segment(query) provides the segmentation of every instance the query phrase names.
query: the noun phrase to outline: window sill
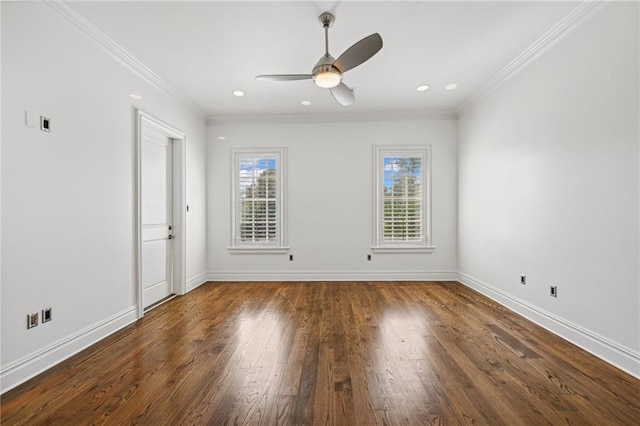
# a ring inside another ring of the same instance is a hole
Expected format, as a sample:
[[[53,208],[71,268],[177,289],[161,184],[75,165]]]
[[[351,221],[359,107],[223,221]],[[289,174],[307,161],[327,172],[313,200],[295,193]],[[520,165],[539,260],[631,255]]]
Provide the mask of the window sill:
[[[286,253],[291,249],[288,247],[228,247],[228,251],[232,254],[284,254]]]
[[[408,247],[409,246],[390,247],[371,247],[372,252],[375,253],[385,254],[386,253],[430,253],[434,251],[436,247],[432,246]]]

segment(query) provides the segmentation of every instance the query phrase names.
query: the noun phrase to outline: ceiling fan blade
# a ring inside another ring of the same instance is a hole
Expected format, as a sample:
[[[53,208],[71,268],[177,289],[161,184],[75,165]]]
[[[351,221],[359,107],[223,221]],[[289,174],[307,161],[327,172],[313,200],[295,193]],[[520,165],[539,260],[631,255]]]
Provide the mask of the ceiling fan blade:
[[[313,78],[311,74],[281,74],[279,75],[260,75],[256,76],[256,80],[275,81],[286,81],[305,80]]]
[[[381,36],[377,33],[375,33],[359,41],[350,47],[341,55],[337,58],[333,65],[343,73],[360,65],[372,57],[382,48],[383,44]]]
[[[341,105],[346,106],[353,104],[355,101],[355,96],[352,89],[348,87],[348,86],[341,82],[340,84],[330,89],[332,95]]]

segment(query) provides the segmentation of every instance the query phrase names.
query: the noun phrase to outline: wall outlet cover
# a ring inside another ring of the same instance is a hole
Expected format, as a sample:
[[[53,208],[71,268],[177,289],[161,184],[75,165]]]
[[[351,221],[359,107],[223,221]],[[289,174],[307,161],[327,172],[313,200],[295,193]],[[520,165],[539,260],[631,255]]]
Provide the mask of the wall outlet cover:
[[[37,326],[38,324],[38,313],[36,312],[37,313],[28,314],[27,317],[27,329],[29,329]]]
[[[48,322],[52,320],[52,308],[46,308],[42,310],[42,323],[44,323]]]
[[[40,116],[40,128],[41,130],[46,132],[50,132],[50,118],[42,116]]]

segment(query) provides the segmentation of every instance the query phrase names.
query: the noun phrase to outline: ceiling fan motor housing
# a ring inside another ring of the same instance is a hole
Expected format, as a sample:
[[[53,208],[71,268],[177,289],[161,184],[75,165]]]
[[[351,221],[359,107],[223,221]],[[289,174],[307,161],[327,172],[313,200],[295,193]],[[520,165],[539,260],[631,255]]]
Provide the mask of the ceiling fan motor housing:
[[[342,74],[340,70],[332,64],[336,61],[330,54],[326,54],[321,57],[312,70],[312,77],[317,86],[324,88],[329,88],[337,86],[342,80]]]

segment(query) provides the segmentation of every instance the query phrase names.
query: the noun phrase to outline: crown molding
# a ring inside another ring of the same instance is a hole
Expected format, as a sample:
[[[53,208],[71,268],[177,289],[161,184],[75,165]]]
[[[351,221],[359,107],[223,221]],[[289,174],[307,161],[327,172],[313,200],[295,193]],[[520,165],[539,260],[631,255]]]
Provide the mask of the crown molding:
[[[255,114],[208,116],[201,107],[178,91],[96,27],[61,0],[42,0],[45,3],[92,39],[100,48],[113,57],[131,71],[152,85],[185,105],[208,125],[233,124],[283,124],[306,123],[347,122],[393,121],[457,119],[471,106],[489,94],[536,59],[545,51],[581,24],[601,6],[614,0],[584,0],[565,17],[506,66],[492,77],[454,110],[442,110],[393,112],[302,114]]]
[[[181,102],[193,112],[198,115],[201,121],[205,122],[207,115],[197,104],[177,91],[173,86],[168,83],[143,64],[113,40],[61,0],[44,0],[42,1],[92,39],[101,49],[121,63],[128,69],[146,81],[166,94]]]
[[[468,108],[486,96],[534,61],[543,53],[548,49],[566,36],[584,22],[602,5],[608,3],[613,0],[584,0],[576,7],[564,18],[555,25],[518,56],[481,86],[455,109],[457,115],[462,116]]]
[[[336,113],[300,114],[257,114],[218,116],[209,117],[207,121],[207,125],[250,124],[285,124],[318,123],[366,122],[389,121],[439,120],[454,120],[458,118],[457,114],[451,110],[426,110],[422,111],[396,111],[380,112]]]

